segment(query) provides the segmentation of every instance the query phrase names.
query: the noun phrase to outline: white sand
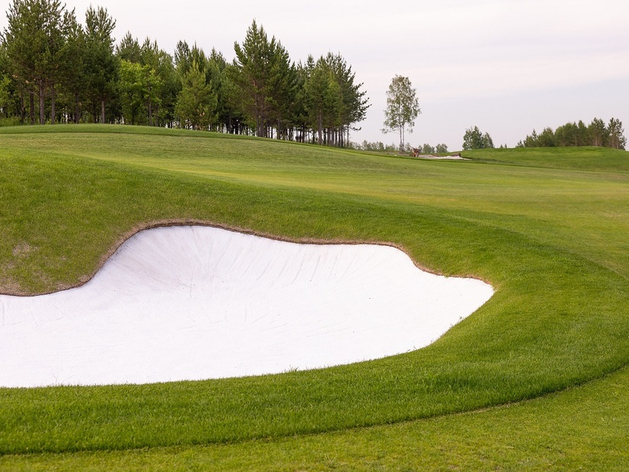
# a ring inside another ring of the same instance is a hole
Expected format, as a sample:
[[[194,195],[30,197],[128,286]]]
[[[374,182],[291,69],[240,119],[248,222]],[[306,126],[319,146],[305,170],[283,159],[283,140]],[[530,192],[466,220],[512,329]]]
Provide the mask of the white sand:
[[[317,245],[288,243],[207,227],[171,227],[145,230],[126,241],[91,281],[81,287],[48,295],[29,297],[0,296],[0,386],[15,387],[143,383],[256,375],[337,365],[402,353],[428,345],[487,301],[493,294],[492,287],[478,280],[440,277],[418,270],[406,254],[392,247],[372,245]]]

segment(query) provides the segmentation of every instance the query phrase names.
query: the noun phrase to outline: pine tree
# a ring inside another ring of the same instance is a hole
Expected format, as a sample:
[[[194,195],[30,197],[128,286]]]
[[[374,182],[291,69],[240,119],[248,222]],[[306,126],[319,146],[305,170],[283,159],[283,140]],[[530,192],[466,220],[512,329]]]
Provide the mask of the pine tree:
[[[269,80],[273,63],[273,55],[277,46],[274,36],[270,42],[263,27],[258,27],[255,19],[247,32],[242,46],[235,41],[234,47],[236,56],[235,66],[238,72],[236,79],[243,95],[243,110],[256,130],[256,136],[267,137],[267,126],[269,117],[270,105]]]
[[[324,124],[327,111],[326,107],[330,101],[327,97],[329,92],[328,90],[330,82],[330,73],[324,61],[321,59],[315,64],[314,59],[310,55],[306,67],[306,73],[307,77],[304,86],[305,108],[308,118],[309,125],[317,135],[318,144],[322,145],[324,141],[323,135],[324,131]]]
[[[115,95],[115,85],[118,78],[119,64],[114,54],[114,39],[112,35],[116,22],[108,13],[106,9],[102,8],[95,9],[90,6],[86,12],[86,59],[85,64],[89,95],[93,105],[93,114],[96,122],[96,116],[100,117],[100,123],[106,123],[106,103]]]
[[[86,38],[85,31],[73,16],[69,22],[64,54],[65,70],[65,75],[63,81],[63,90],[66,94],[67,104],[71,111],[72,121],[78,124],[81,115],[80,104],[86,97],[88,89],[88,85],[86,51]]]
[[[34,111],[33,94],[37,94],[39,99],[39,124],[45,124],[45,100],[48,90],[52,91],[54,111],[54,87],[60,80],[63,74],[62,63],[62,53],[64,46],[67,16],[64,7],[59,0],[14,0],[7,13],[8,25],[3,34],[7,54],[15,77],[22,87],[31,94],[31,121],[34,122]],[[51,118],[54,122],[54,112]]]

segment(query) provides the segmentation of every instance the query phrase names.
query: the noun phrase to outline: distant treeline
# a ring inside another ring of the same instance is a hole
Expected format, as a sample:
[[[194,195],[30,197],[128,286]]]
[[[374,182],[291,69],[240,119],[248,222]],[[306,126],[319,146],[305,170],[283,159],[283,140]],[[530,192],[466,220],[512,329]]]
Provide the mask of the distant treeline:
[[[595,118],[588,126],[582,120],[577,123],[568,123],[559,127],[554,131],[547,126],[539,135],[534,129],[532,134],[518,143],[517,147],[555,147],[578,146],[594,146],[607,147],[619,149],[625,149],[627,142],[621,120],[611,118],[607,126],[602,119]]]
[[[393,153],[401,151],[399,147],[393,144],[385,144],[382,142],[369,142],[365,140],[359,144],[353,144],[354,148],[367,151],[389,152]],[[438,144],[434,147],[429,144],[425,144],[416,149],[419,153],[428,155],[437,154],[448,154],[448,147],[444,144]],[[415,149],[408,142],[405,143],[404,152],[409,154],[413,153]]]
[[[147,38],[142,44],[128,32],[117,45],[112,35],[116,22],[104,8],[88,7],[84,26],[77,21],[74,10],[68,11],[59,0],[13,0],[7,12],[8,25],[0,35],[0,121],[17,124],[72,123],[83,122],[137,124],[208,130],[342,146],[349,144],[349,133],[353,126],[364,119],[369,105],[361,84],[355,82],[355,74],[341,55],[331,53],[316,59],[310,55],[305,62],[293,63],[288,52],[275,37],[269,38],[262,27],[253,22],[242,43],[235,43],[235,59],[230,63],[216,49],[207,54],[199,47],[180,41],[172,55],[159,48],[156,42]]]

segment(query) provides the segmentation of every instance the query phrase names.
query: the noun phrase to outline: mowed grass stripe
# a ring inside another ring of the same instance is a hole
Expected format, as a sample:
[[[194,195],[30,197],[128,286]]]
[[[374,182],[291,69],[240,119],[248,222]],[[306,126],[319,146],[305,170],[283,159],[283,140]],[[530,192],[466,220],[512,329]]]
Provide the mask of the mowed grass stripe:
[[[493,283],[500,290],[488,304],[427,349],[378,361],[317,371],[288,373],[279,376],[138,386],[0,390],[1,452],[104,450],[231,441],[327,431],[402,421],[475,409],[534,397],[596,378],[623,366],[629,357],[627,317],[629,288],[627,278],[605,267],[606,259],[593,263],[556,239],[544,240],[539,229],[545,222],[529,218],[513,227],[499,227],[499,219],[485,206],[473,214],[436,205],[414,204],[358,195],[303,188],[253,184],[249,181],[225,181],[203,176],[67,156],[57,149],[55,159],[30,153],[27,143],[24,152],[3,156],[3,200],[8,203],[2,215],[1,280],[24,291],[44,291],[77,282],[95,270],[103,254],[124,234],[140,224],[175,218],[202,220],[293,239],[306,238],[337,240],[386,241],[402,246],[419,264],[449,274],[476,275]],[[442,199],[460,198],[444,189]],[[485,174],[495,165],[482,164]],[[382,159],[397,166],[401,160]],[[525,226],[534,224],[528,235]]]

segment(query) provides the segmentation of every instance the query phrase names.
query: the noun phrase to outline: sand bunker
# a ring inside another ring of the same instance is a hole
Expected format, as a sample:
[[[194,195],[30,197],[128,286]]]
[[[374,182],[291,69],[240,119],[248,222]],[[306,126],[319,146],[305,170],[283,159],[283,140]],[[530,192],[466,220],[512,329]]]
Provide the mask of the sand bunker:
[[[352,363],[402,353],[428,345],[464,317],[475,311],[493,295],[492,287],[478,280],[440,277],[418,270],[407,255],[392,247],[373,245],[320,245],[287,243],[208,227],[169,227],[142,231],[125,242],[90,282],[79,288],[37,297],[0,296],[0,386],[17,387],[143,383],[258,375]]]

